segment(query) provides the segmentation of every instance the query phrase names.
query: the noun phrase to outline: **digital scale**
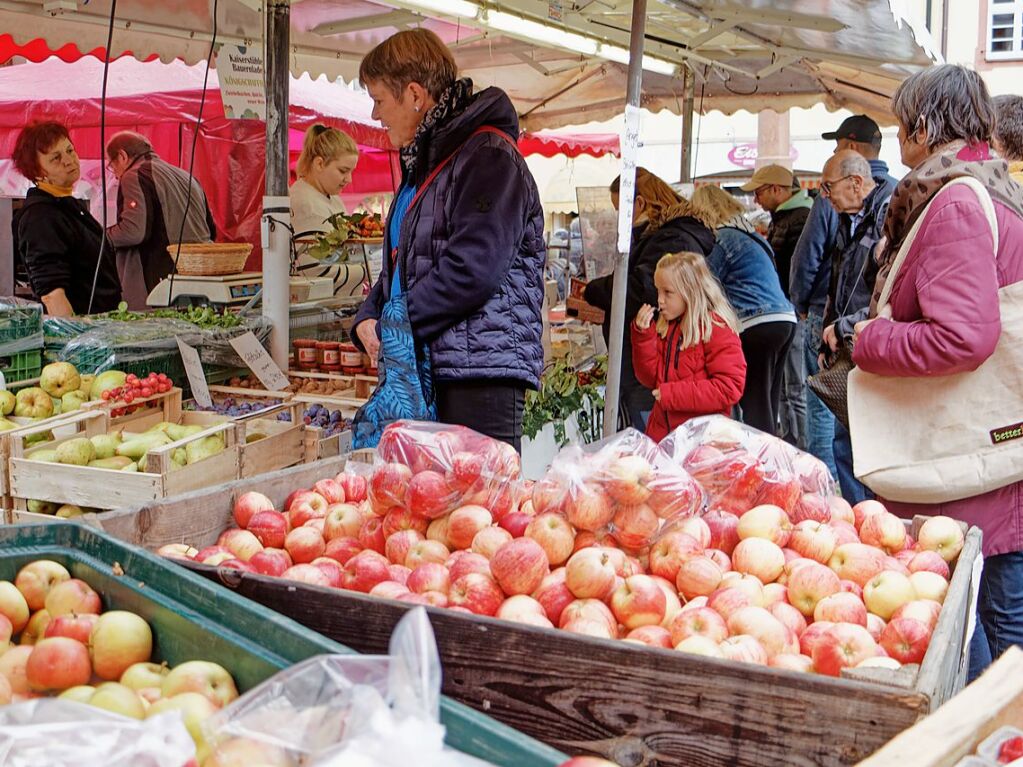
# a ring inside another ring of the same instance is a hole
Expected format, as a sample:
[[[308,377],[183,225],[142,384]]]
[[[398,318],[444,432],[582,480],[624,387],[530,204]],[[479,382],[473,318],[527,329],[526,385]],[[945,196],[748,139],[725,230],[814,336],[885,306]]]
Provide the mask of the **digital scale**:
[[[173,279],[173,297],[170,296],[172,279],[168,277],[161,281],[148,296],[147,303],[152,309],[173,306],[213,306],[219,308],[240,308],[253,301],[261,292],[263,276],[261,272],[243,272],[237,274],[221,276],[191,276],[175,275]],[[299,274],[290,276],[290,301],[291,305],[309,303],[338,301],[344,303],[362,299],[362,286],[369,274],[363,263],[343,263],[339,264],[316,264],[300,270]]]

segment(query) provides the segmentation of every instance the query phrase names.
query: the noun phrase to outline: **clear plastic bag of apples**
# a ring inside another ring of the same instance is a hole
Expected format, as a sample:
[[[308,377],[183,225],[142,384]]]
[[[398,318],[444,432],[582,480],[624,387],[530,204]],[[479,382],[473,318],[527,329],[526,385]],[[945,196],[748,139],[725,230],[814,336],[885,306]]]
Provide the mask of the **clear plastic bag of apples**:
[[[588,533],[598,542],[609,536],[625,551],[638,554],[684,520],[703,512],[705,498],[700,486],[689,473],[660,449],[650,438],[631,428],[604,440],[587,446],[568,446],[560,451],[543,479],[534,484],[532,496],[533,511],[538,515],[553,512],[564,516],[580,535]]]
[[[778,438],[723,416],[714,415],[690,419],[660,442],[660,448],[676,463],[685,468],[696,480],[707,494],[710,512],[725,512],[739,516],[754,507],[769,504],[779,507],[787,513],[793,524],[807,519],[822,522],[831,521],[830,505],[835,494],[834,483],[825,464],[815,457]]]

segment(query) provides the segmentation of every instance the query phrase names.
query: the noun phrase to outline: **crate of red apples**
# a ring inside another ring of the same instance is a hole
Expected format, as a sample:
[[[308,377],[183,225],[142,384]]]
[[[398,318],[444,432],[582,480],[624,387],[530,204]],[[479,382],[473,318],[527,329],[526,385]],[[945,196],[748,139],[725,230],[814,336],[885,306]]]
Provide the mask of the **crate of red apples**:
[[[407,603],[447,609],[431,613],[446,667],[460,670],[445,690],[555,745],[577,742],[627,765],[620,749],[652,747],[679,758],[698,740],[714,743],[713,717],[697,702],[656,700],[638,689],[641,679],[662,689],[666,674],[676,697],[695,684],[692,673],[706,673],[717,694],[735,696],[728,680],[777,702],[791,683],[807,713],[825,717],[776,752],[735,744],[734,764],[757,764],[764,755],[799,752],[821,764],[853,764],[962,686],[961,625],[971,599],[970,572],[979,550],[979,535],[944,517],[920,520],[911,527],[871,500],[852,508],[836,495],[824,465],[781,441],[723,418],[713,417],[688,423],[659,446],[631,429],[595,446],[564,448],[545,477],[534,484],[522,481],[514,450],[462,427],[398,422],[386,431],[372,465],[350,463],[339,473],[268,498],[256,482],[232,504],[233,526],[218,537],[162,547],[161,553],[218,568],[206,574],[363,651],[378,651],[380,637]],[[588,736],[573,732],[571,711],[590,695],[607,696],[578,679],[603,664],[619,679],[631,706],[657,713],[623,733],[620,716],[611,711],[592,712]],[[565,653],[586,664],[571,676],[576,701],[547,699],[560,715],[537,720],[526,678],[565,672],[553,659]],[[730,670],[733,661],[790,672],[816,672],[817,681],[752,683],[748,664]],[[274,586],[261,575],[331,591],[335,599]],[[823,678],[842,675],[869,682],[846,695]],[[468,657],[475,648],[502,660],[500,671]],[[894,707],[881,726],[862,732],[884,706]],[[191,508],[225,501],[208,496],[190,501]],[[828,752],[826,734],[848,747]],[[826,717],[829,704],[856,710]],[[772,718],[738,727],[771,729]],[[942,637],[926,660],[933,635]],[[487,627],[479,637],[469,627]]]

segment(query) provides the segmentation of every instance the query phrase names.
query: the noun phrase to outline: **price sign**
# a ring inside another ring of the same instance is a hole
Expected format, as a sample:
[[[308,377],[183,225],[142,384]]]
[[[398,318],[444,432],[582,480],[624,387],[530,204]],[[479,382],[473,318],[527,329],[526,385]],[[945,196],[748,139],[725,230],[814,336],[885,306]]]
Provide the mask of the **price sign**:
[[[211,408],[213,404],[198,351],[178,337],[177,342],[193,397],[199,405]]]
[[[620,254],[626,254],[630,251],[633,219],[633,205],[635,194],[635,171],[639,145],[641,124],[641,111],[637,106],[625,105],[624,124],[621,142],[621,168],[619,198],[618,249]]]
[[[273,391],[280,391],[286,389],[290,383],[287,377],[276,364],[251,331],[230,340],[230,343],[253,373],[260,381],[266,390]]]

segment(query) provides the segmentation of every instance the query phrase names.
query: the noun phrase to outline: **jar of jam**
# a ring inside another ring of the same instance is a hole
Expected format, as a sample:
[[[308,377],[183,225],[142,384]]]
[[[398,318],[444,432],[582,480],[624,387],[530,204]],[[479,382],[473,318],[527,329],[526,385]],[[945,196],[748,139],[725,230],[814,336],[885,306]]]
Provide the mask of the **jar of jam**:
[[[362,353],[353,343],[339,343],[338,348],[340,359],[340,365],[344,368],[360,368],[362,365]]]
[[[316,345],[318,364],[321,371],[328,372],[339,372],[341,368],[339,348],[339,342],[335,341],[319,341]]]
[[[293,342],[295,363],[297,368],[302,371],[315,371],[318,365],[317,348],[317,342],[313,339],[295,339]]]

